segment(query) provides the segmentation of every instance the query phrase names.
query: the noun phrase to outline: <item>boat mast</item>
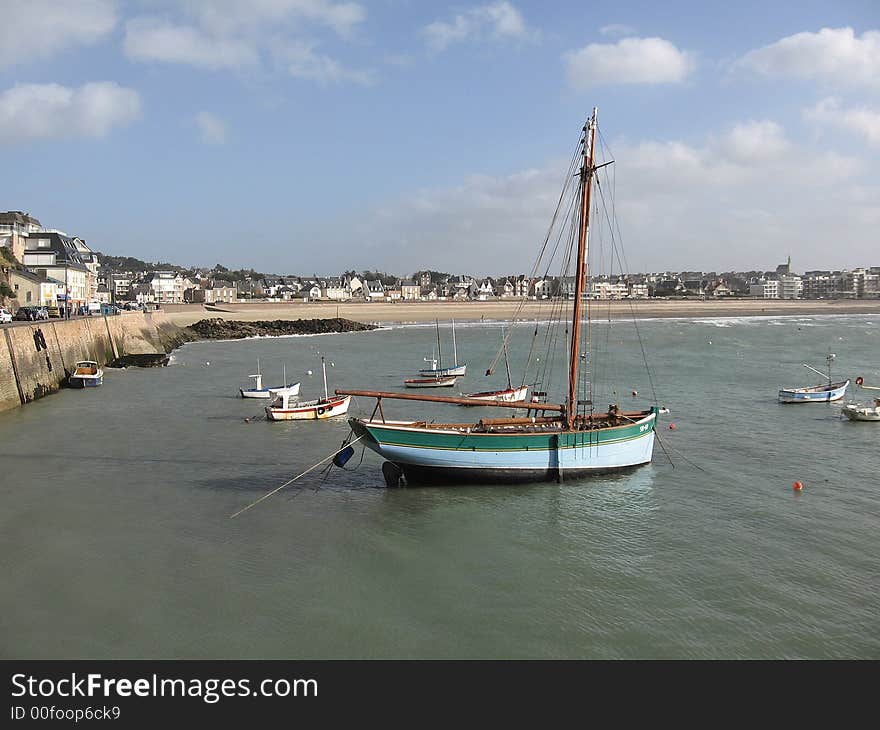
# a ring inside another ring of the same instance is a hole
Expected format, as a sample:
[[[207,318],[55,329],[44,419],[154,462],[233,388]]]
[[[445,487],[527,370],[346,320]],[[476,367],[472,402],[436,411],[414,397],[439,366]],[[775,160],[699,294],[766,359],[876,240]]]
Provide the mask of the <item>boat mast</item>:
[[[438,355],[439,365],[439,369],[442,370],[442,348],[440,340],[439,324],[439,320],[435,319],[436,332],[437,338]]]
[[[329,397],[328,392],[326,372],[325,359],[322,355],[322,367],[324,387],[325,397],[326,401]]]
[[[504,331],[504,327],[502,325],[502,344],[507,376],[508,386],[508,390],[512,389],[512,385],[510,368],[506,342]]]
[[[586,278],[586,255],[591,199],[592,177],[594,170],[594,150],[597,121],[597,108],[594,108],[592,116],[583,129],[582,150],[583,159],[580,175],[581,199],[578,242],[578,251],[575,278],[575,294],[569,368],[569,386],[566,407],[566,417],[568,428],[573,429],[577,413],[578,397],[577,389],[580,340],[580,325],[583,295]]]
[[[455,334],[454,319],[452,319],[452,331],[453,351],[454,353],[453,366],[457,366],[457,351]]]

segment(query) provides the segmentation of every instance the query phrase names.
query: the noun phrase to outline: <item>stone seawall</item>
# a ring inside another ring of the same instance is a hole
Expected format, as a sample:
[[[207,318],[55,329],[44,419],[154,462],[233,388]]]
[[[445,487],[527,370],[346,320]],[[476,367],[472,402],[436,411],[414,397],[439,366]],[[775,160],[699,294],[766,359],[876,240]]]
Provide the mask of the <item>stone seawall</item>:
[[[170,322],[162,312],[150,313],[128,313],[107,317],[93,317],[70,320],[51,320],[4,328],[0,332],[0,411],[11,409],[58,390],[66,380],[74,363],[79,360],[94,360],[104,365],[123,355],[158,353],[168,353],[189,339],[182,330]]]

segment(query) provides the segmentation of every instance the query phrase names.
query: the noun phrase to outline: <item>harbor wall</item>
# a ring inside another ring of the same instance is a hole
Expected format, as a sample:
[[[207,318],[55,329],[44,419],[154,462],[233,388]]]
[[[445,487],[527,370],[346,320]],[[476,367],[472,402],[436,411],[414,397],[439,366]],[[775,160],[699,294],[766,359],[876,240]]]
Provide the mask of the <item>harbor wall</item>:
[[[75,362],[81,360],[95,360],[103,366],[124,355],[169,353],[189,338],[161,312],[146,313],[132,312],[110,316],[90,317],[71,320],[49,320],[2,328],[0,336],[0,411],[11,409],[56,391],[65,384]]]

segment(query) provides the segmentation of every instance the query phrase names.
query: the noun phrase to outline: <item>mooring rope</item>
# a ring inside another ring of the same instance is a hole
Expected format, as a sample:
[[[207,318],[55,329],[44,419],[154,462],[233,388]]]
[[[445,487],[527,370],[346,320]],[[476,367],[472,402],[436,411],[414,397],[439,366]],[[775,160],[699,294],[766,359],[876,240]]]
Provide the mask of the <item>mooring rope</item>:
[[[233,519],[263,501],[275,494],[285,487],[291,484],[312,471],[332,458],[347,448],[347,447],[363,438],[363,436],[359,436],[346,444],[304,471],[263,496],[250,504],[231,515],[228,519]]]

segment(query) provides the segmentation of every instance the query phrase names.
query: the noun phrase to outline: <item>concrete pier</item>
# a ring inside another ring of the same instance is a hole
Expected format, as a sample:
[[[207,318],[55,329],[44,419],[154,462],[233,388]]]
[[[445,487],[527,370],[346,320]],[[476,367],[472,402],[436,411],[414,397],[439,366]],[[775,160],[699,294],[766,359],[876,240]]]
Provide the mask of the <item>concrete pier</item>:
[[[81,360],[94,360],[104,365],[123,355],[157,353],[168,353],[189,338],[161,312],[144,313],[132,312],[111,316],[89,317],[70,320],[49,320],[2,328],[0,336],[0,411],[11,409],[58,390],[66,380],[75,362]]]

